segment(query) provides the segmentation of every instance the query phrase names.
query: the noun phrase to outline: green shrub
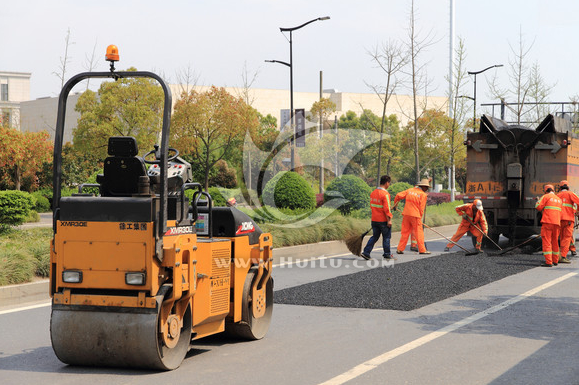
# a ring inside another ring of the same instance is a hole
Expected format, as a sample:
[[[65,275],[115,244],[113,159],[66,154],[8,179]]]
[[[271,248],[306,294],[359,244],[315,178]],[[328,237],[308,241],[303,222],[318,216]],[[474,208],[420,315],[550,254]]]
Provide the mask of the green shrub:
[[[11,190],[0,191],[0,224],[5,225],[19,225],[26,221],[30,212],[35,204],[35,200],[33,196],[26,192]]]
[[[392,203],[397,193],[399,193],[415,186],[408,184],[410,183],[402,182],[396,182],[398,183],[394,183],[389,186],[388,190],[389,194],[390,192]]]
[[[37,211],[31,209],[25,221],[26,223],[35,222],[39,222],[40,220],[40,216]]]
[[[226,206],[226,198],[221,194],[220,190],[216,187],[211,187],[207,190],[212,199],[213,207],[221,207]],[[185,191],[185,195],[189,200],[190,205],[192,204],[193,196],[197,189],[190,189]],[[205,200],[205,198],[201,196],[200,200]]]
[[[32,196],[36,199],[36,203],[34,207],[34,210],[41,213],[50,212],[51,208],[50,203],[47,197],[40,191],[36,191],[32,193]]]
[[[363,209],[369,207],[369,201],[372,188],[360,178],[353,175],[343,175],[334,179],[328,186],[324,195],[324,202],[328,202],[335,198],[346,200],[339,205],[339,209],[342,214],[348,214],[353,210]]]
[[[210,187],[208,191],[210,196],[212,197],[214,207],[221,207],[226,206],[226,198],[221,194],[220,190],[216,187]]]
[[[316,200],[314,191],[304,178],[295,172],[283,172],[278,174],[267,183],[264,190],[263,199],[264,203],[268,205],[280,208],[299,209],[297,208],[308,209],[312,209],[316,207]],[[279,174],[283,175],[278,177]]]
[[[263,188],[261,197],[263,205],[274,207],[275,206],[274,195],[275,186],[279,180],[287,171],[280,171],[268,181]]]

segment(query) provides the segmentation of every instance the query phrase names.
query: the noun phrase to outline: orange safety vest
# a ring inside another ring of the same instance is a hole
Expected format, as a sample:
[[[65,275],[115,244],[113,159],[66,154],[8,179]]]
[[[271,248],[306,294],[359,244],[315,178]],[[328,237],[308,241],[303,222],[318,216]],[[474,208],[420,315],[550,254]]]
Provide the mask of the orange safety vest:
[[[385,188],[379,187],[372,192],[370,196],[370,203],[372,215],[371,216],[371,220],[375,222],[389,222],[390,218],[392,218],[390,203],[390,194]]]
[[[401,200],[405,200],[405,206],[402,214],[405,215],[415,217],[422,218],[423,216],[427,201],[427,194],[419,187],[414,187],[401,192],[396,195],[394,205]]]
[[[574,193],[568,190],[563,190],[557,195],[562,201],[562,205],[561,220],[574,221],[574,215],[575,211],[574,204],[579,206],[579,197]]]
[[[556,195],[552,191],[542,196],[540,200],[536,204],[536,209],[543,212],[541,223],[546,223],[551,224],[560,225],[562,208],[562,200]]]
[[[488,226],[487,222],[486,217],[482,211],[476,209],[476,214],[473,215],[476,205],[473,203],[468,203],[455,207],[457,214],[461,215],[466,214],[472,223],[473,223],[486,233],[488,232]],[[467,221],[464,218],[463,221]]]

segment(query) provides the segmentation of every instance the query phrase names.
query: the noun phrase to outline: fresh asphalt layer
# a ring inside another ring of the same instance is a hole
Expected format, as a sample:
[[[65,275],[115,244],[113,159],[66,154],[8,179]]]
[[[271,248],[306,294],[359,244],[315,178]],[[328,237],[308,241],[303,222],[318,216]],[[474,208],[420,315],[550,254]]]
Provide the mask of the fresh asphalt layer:
[[[276,303],[297,305],[399,310],[413,310],[448,298],[537,266],[543,258],[539,255],[530,255],[510,254],[503,256],[490,256],[484,253],[467,257],[464,253],[452,253],[431,258],[427,258],[396,265],[395,262],[376,268],[301,285],[276,291],[274,297]]]

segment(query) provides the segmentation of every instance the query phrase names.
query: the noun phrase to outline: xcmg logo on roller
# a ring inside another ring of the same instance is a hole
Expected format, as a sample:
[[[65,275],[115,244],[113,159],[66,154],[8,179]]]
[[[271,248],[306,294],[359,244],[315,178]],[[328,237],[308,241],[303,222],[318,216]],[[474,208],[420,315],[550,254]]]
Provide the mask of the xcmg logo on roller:
[[[61,222],[61,224],[62,227],[87,227],[88,225],[89,224],[85,221],[65,221]]]

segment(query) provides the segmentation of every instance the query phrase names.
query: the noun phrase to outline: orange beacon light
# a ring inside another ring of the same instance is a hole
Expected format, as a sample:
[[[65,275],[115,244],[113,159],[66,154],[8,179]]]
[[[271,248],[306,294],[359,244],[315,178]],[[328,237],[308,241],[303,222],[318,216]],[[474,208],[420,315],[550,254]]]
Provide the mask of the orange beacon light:
[[[106,60],[112,62],[119,61],[119,56],[118,49],[116,45],[109,45],[107,48],[106,56]]]

